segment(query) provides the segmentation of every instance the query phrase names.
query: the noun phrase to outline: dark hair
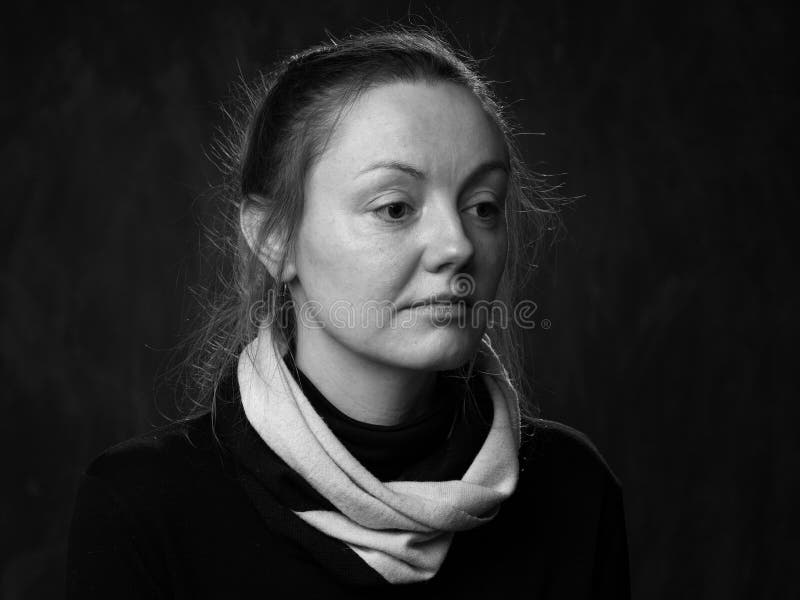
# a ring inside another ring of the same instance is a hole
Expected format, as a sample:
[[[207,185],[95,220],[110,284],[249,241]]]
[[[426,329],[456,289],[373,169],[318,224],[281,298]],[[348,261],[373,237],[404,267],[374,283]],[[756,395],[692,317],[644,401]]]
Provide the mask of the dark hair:
[[[239,213],[244,203],[255,203],[265,214],[258,240],[278,235],[286,251],[279,261],[279,273],[283,271],[302,212],[304,181],[311,164],[322,154],[343,111],[368,89],[390,82],[409,81],[452,82],[471,90],[506,139],[511,174],[507,201],[509,254],[497,297],[514,307],[543,237],[557,219],[552,194],[542,178],[526,170],[515,142],[515,132],[502,106],[478,72],[475,60],[455,50],[434,31],[416,26],[363,33],[315,46],[283,60],[270,72],[241,87],[243,101],[236,111],[225,111],[232,124],[217,143],[215,156],[226,178],[217,197],[222,199],[224,229],[214,237],[214,249],[223,250],[225,256],[217,291],[207,294],[202,326],[192,335],[181,387],[190,399],[193,414],[208,409],[215,412],[216,393],[221,381],[234,370],[238,356],[257,333],[258,323],[252,312],[257,305],[273,327],[273,339],[289,341],[293,333],[293,320],[283,312],[291,305],[285,287],[273,279],[249,247],[239,226]],[[522,363],[522,341],[516,323],[510,322],[508,327],[486,329],[521,397],[523,418],[530,419],[539,413],[529,396]]]

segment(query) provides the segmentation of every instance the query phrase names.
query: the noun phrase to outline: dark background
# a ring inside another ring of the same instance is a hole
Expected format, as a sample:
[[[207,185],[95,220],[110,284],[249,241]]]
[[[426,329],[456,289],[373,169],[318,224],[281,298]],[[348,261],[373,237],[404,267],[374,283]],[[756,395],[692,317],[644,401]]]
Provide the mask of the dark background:
[[[205,191],[220,178],[205,154],[222,119],[218,109],[240,71],[248,77],[281,56],[355,27],[402,19],[409,10],[430,25],[441,17],[464,47],[480,58],[527,133],[522,144],[532,167],[566,175],[566,195],[584,196],[563,213],[568,232],[543,262],[530,294],[553,327],[530,331],[531,369],[544,416],[564,421],[590,435],[624,485],[634,590],[636,598],[798,598],[798,417],[794,345],[797,329],[792,207],[796,199],[797,97],[789,86],[797,68],[786,14],[769,6],[728,2],[678,4],[533,2],[349,3],[260,2],[237,6],[192,4],[172,13],[129,0],[90,10],[73,4],[57,9],[34,6],[4,15],[0,164],[2,168],[2,418],[0,422],[3,492],[0,507],[0,567],[3,598],[50,598],[61,594],[66,534],[78,475],[91,458],[111,444],[165,422],[171,397],[154,383],[180,336],[190,305],[186,289],[202,271],[198,255]]]

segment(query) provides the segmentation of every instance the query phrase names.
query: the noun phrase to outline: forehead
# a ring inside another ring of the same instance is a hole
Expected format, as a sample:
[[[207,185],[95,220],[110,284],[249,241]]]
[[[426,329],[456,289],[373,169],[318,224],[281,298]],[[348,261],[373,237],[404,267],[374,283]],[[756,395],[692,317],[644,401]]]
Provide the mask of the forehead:
[[[384,160],[402,160],[414,163],[427,172],[445,172],[456,175],[486,161],[495,160],[506,160],[506,147],[504,137],[471,91],[453,82],[399,82],[381,85],[365,92],[344,112],[326,149],[319,161],[320,169],[334,168],[341,173],[357,172],[367,163]]]

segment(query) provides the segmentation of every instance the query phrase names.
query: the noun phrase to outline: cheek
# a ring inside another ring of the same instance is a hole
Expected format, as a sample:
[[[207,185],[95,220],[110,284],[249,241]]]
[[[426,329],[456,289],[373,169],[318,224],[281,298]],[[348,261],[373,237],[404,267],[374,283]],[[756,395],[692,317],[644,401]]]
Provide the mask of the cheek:
[[[499,281],[503,273],[506,263],[508,248],[508,240],[506,230],[501,232],[497,232],[492,235],[486,236],[479,242],[477,251],[481,257],[480,266],[483,275],[487,281]]]
[[[498,244],[497,259],[498,263],[497,267],[499,272],[498,279],[502,274],[506,266],[508,255],[508,238],[507,233],[508,232],[504,231],[501,239]]]
[[[325,234],[309,227],[298,240],[297,263],[298,276],[310,299],[320,295],[326,296],[336,292],[338,288],[351,286],[353,254],[348,246],[342,243],[329,227]]]
[[[308,298],[327,304],[339,300],[350,300],[355,303],[368,300],[393,300],[402,281],[402,254],[397,247],[392,248],[360,233],[357,228],[348,227],[346,223],[330,221],[324,224],[310,223],[300,231],[298,238],[297,265],[299,278]]]

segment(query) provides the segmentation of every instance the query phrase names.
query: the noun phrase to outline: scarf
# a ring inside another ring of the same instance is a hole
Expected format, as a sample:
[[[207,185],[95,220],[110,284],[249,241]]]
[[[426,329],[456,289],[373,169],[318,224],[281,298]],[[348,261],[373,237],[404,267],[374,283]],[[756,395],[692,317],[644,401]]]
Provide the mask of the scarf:
[[[413,419],[394,425],[375,425],[354,419],[343,413],[325,397],[303,371],[295,364],[293,355],[296,351],[293,346],[283,357],[300,388],[315,410],[347,450],[365,467],[381,481],[413,480],[417,481],[461,479],[485,440],[492,422],[492,399],[479,377],[465,378],[463,374],[451,371],[437,371],[427,410]],[[263,441],[255,434],[264,447]]]
[[[475,364],[492,399],[493,413],[491,428],[481,448],[460,480],[438,481],[380,481],[353,457],[316,412],[292,376],[282,358],[288,348],[275,346],[267,327],[240,354],[237,373],[242,405],[247,419],[263,441],[335,509],[313,509],[293,511],[296,516],[317,530],[346,544],[389,583],[400,584],[424,581],[433,577],[442,565],[456,532],[471,529],[491,521],[499,511],[501,503],[514,492],[519,474],[520,419],[518,397],[487,335],[483,336]]]

